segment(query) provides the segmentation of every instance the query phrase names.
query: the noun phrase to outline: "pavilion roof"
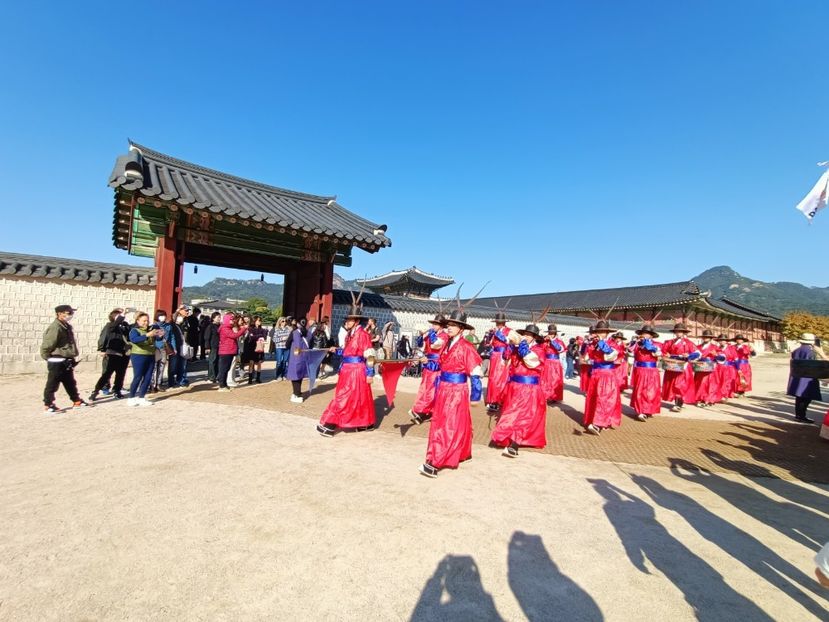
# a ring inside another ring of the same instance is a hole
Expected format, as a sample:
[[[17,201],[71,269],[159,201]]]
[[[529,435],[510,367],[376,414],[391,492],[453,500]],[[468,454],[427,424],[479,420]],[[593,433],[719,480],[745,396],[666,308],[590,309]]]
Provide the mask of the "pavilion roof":
[[[195,209],[301,232],[313,233],[334,238],[341,243],[358,246],[372,252],[391,245],[391,240],[385,235],[386,226],[373,223],[353,213],[338,204],[335,196],[321,196],[293,191],[249,180],[194,164],[166,155],[130,141],[128,153],[118,157],[109,179],[109,187],[134,192],[146,198],[170,202]],[[125,240],[116,223],[115,241],[117,246],[124,246]]]
[[[555,312],[580,312],[606,310],[612,307],[616,310],[641,309],[685,304],[697,302],[707,298],[710,293],[702,291],[694,281],[683,281],[672,283],[628,287],[586,290],[478,298],[477,304],[504,306],[508,303],[508,309],[540,310],[550,306]]]
[[[741,316],[750,319],[769,322],[780,322],[782,319],[760,310],[755,309],[741,303],[732,300],[725,297],[717,299],[709,298],[706,302],[716,309],[735,315]]]
[[[402,270],[392,271],[381,275],[357,280],[357,284],[364,284],[368,287],[380,287],[400,282],[406,280],[432,286],[436,288],[442,287],[455,283],[454,279],[437,275],[420,270],[415,266]]]
[[[156,269],[126,265],[105,263],[74,259],[4,252],[0,252],[0,276],[11,276],[56,279],[67,281],[125,285],[156,286]]]

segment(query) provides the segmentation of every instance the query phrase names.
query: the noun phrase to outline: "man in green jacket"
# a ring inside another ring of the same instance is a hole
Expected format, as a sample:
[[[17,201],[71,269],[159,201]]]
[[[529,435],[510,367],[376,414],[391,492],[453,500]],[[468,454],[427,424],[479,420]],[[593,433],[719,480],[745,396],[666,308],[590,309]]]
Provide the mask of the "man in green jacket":
[[[49,326],[44,333],[40,353],[42,358],[47,361],[47,380],[44,392],[44,411],[48,413],[60,412],[54,401],[59,384],[63,385],[73,403],[73,408],[88,407],[87,403],[80,397],[73,370],[79,353],[72,328],[70,323],[75,311],[70,305],[60,305],[55,308],[56,319]]]

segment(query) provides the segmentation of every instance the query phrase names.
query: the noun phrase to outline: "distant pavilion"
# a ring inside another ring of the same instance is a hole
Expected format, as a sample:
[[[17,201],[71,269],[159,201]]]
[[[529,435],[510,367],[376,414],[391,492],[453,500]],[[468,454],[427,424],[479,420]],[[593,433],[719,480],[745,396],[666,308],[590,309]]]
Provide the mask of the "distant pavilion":
[[[385,294],[421,298],[430,298],[436,290],[454,283],[453,278],[440,276],[423,271],[414,266],[404,270],[389,272],[385,274],[356,281],[360,285],[365,285],[366,289],[378,294]]]

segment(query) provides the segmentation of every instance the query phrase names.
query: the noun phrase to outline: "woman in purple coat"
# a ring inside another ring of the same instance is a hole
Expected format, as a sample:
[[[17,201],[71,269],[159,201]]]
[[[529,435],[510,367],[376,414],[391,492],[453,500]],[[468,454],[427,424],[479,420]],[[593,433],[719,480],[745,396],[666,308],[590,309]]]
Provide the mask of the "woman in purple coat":
[[[309,347],[307,340],[306,320],[304,318],[299,321],[289,337],[286,344],[289,354],[287,369],[287,377],[292,383],[292,393],[290,401],[296,403],[302,403],[303,399],[301,391],[301,382],[303,378],[307,377],[307,365],[305,352]]]
[[[809,378],[790,375],[786,394],[795,397],[795,419],[800,422],[813,423],[806,415],[809,404],[812,400],[823,401],[818,378]],[[792,352],[792,360],[812,360],[820,358],[814,346],[815,340],[815,335],[805,332],[800,339],[801,346]]]

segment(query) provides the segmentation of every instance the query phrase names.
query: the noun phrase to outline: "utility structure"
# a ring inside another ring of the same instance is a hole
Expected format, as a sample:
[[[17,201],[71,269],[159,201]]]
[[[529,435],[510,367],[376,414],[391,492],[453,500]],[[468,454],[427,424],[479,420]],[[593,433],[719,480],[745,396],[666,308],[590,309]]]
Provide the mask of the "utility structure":
[[[114,191],[113,244],[133,255],[154,258],[156,271],[156,308],[174,310],[181,302],[184,262],[284,274],[283,310],[287,315],[317,319],[332,313],[333,266],[351,266],[353,247],[372,253],[391,245],[386,225],[372,223],[338,204],[335,196],[319,196],[280,188],[230,175],[169,156],[130,141],[128,152],[117,157],[109,182]]]

